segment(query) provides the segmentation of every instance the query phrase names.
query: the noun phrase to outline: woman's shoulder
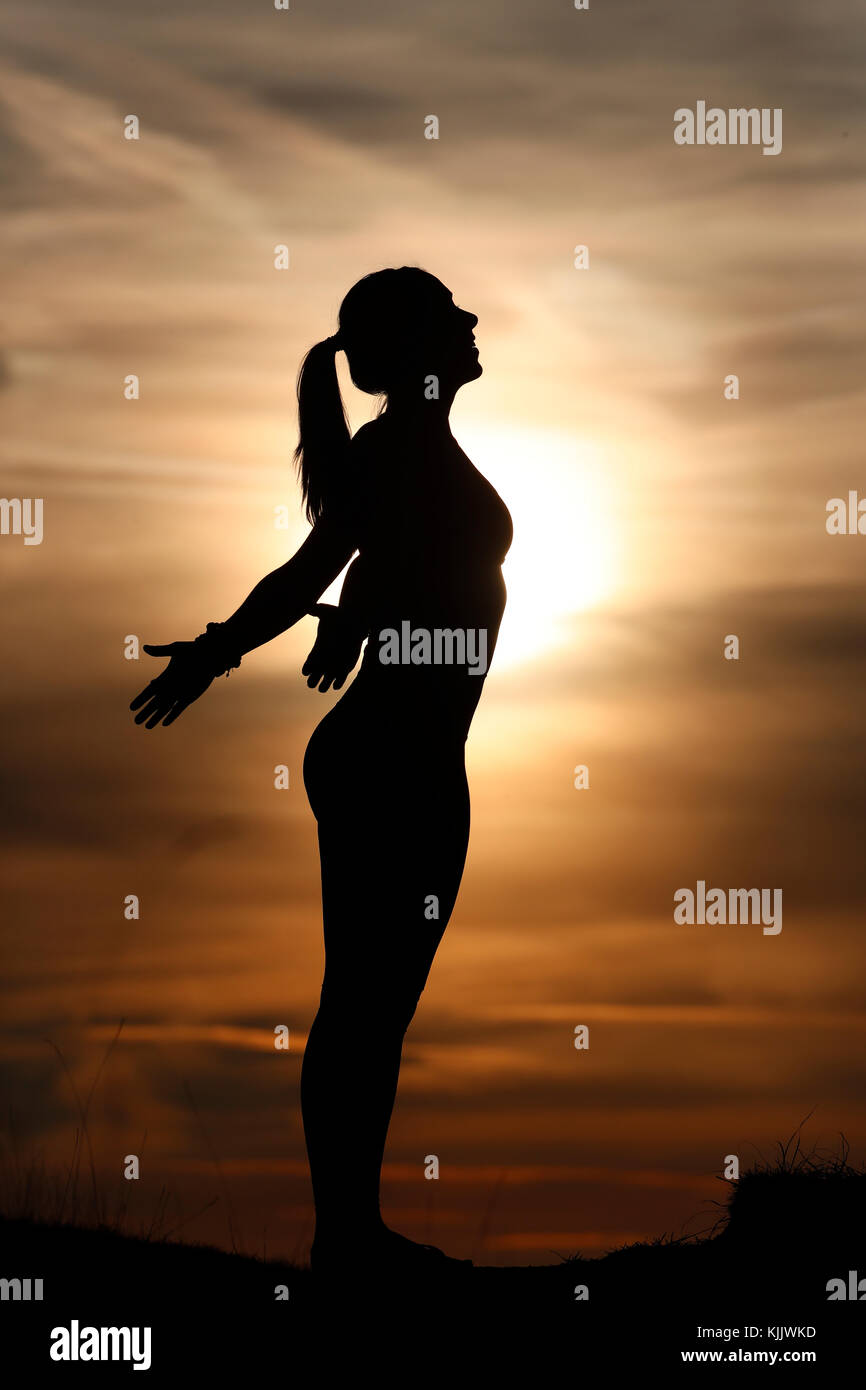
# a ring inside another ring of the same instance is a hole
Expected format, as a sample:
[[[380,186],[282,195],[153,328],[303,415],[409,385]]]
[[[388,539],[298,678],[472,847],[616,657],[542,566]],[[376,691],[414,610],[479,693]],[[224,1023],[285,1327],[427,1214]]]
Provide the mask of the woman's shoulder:
[[[352,437],[350,446],[351,452],[358,460],[365,458],[373,457],[387,447],[386,443],[389,433],[385,416],[377,416],[360,427]]]
[[[395,439],[390,424],[383,415],[362,425],[352,438],[349,453],[351,472],[357,486],[376,490],[377,486],[386,486],[393,475],[399,450],[395,449]]]

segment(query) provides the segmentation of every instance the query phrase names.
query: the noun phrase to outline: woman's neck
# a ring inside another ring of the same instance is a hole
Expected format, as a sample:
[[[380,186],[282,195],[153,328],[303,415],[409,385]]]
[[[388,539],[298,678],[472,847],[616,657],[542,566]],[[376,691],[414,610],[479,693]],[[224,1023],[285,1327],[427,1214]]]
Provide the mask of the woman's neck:
[[[449,418],[450,410],[454,397],[452,392],[448,398],[435,400],[420,399],[416,396],[409,397],[403,396],[389,398],[384,416],[406,429],[444,438],[452,438]]]

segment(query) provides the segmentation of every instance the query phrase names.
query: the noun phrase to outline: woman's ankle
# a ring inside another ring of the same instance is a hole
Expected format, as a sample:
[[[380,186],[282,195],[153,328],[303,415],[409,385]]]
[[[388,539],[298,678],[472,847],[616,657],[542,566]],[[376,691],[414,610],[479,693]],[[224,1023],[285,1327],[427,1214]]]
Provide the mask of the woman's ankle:
[[[388,1228],[379,1215],[370,1220],[360,1222],[356,1219],[317,1220],[312,1249],[320,1250],[354,1246],[363,1249],[364,1245],[381,1240],[388,1232]]]

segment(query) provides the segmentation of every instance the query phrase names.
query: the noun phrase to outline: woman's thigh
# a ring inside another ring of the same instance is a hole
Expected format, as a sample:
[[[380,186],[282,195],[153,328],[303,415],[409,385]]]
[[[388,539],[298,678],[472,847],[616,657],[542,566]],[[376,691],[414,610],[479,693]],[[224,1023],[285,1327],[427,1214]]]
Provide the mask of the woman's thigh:
[[[397,776],[384,777],[368,768],[336,814],[320,814],[319,830],[326,957],[326,985],[385,999],[420,994],[457,896],[465,862],[469,831],[468,790],[462,756],[429,768],[419,779],[402,768]]]

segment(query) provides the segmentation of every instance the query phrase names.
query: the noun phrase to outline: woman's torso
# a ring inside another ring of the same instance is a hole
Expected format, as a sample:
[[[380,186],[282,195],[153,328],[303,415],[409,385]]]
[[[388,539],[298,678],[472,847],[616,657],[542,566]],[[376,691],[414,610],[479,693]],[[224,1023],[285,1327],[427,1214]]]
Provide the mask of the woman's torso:
[[[429,739],[456,737],[464,741],[492,658],[507,596],[500,568],[512,540],[512,520],[504,502],[449,435],[410,437],[385,416],[367,426],[354,479],[358,539],[369,613],[368,641],[360,672],[338,708],[382,716],[393,729],[411,730],[422,724]]]

